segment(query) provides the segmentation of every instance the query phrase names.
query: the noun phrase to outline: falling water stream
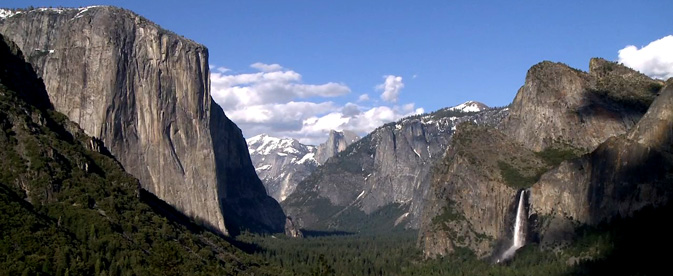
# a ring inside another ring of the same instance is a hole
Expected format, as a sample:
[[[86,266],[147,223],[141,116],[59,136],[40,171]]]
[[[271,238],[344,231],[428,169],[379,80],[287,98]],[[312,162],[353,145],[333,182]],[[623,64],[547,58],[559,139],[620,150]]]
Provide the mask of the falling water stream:
[[[526,218],[526,214],[524,202],[525,190],[522,190],[520,194],[517,210],[514,229],[513,234],[513,239],[512,244],[502,255],[497,261],[498,262],[504,261],[510,258],[515,254],[516,250],[522,247],[525,243]]]

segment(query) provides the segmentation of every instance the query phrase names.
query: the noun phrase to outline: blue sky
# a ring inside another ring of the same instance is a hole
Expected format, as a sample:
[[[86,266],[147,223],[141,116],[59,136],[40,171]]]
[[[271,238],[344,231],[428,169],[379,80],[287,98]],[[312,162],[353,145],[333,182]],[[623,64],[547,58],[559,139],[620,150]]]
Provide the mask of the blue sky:
[[[207,46],[213,71],[213,96],[224,108],[228,116],[242,128],[246,137],[265,132],[273,135],[295,137],[306,143],[320,143],[328,128],[351,128],[364,134],[382,123],[418,112],[427,112],[473,99],[491,106],[504,106],[512,101],[529,67],[543,60],[558,61],[586,71],[591,56],[619,61],[619,50],[633,44],[637,49],[673,34],[672,1],[285,1],[1,1],[0,7],[53,6],[79,7],[97,4],[114,5],[130,9],[168,29]],[[644,58],[634,63],[648,65]]]

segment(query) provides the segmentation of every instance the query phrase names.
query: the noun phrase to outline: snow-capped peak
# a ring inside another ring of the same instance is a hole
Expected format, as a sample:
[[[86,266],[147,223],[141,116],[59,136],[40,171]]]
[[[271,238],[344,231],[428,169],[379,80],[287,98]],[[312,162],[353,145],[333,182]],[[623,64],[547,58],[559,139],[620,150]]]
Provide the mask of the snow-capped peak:
[[[250,153],[251,154],[255,153],[265,155],[267,155],[276,150],[280,150],[281,152],[285,152],[287,148],[288,153],[292,153],[293,143],[294,145],[295,140],[290,138],[282,138],[272,137],[265,134],[261,134],[250,138],[246,140]]]
[[[465,112],[479,112],[485,110],[489,108],[488,106],[482,103],[474,101],[468,101],[453,107],[448,108],[450,109],[448,110],[453,110]]]
[[[22,12],[16,11],[14,11],[6,9],[0,9],[0,19],[3,19],[14,16],[15,15],[20,13]]]

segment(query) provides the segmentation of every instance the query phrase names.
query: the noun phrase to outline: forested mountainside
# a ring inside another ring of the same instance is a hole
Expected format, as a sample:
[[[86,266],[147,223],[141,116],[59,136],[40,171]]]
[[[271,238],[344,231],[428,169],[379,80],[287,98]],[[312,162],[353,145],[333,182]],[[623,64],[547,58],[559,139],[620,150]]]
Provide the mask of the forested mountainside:
[[[25,62],[18,47],[0,34],[0,172],[0,248],[0,271],[7,275],[122,275],[121,272],[139,275],[209,275],[262,274],[275,275],[274,270],[259,265],[262,261],[243,252],[221,237],[203,229],[190,219],[142,188],[137,179],[124,171],[122,167],[111,155],[100,140],[87,135],[64,115],[54,110],[50,102],[43,83],[32,69],[32,65]]]

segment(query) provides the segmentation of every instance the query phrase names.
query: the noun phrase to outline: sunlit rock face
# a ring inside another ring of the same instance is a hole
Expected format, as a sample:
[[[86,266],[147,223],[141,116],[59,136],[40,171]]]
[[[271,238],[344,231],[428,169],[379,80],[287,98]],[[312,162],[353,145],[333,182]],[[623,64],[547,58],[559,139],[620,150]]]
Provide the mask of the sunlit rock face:
[[[511,105],[509,115],[493,128],[476,126],[460,128],[433,175],[422,216],[419,238],[419,243],[426,257],[450,254],[458,247],[468,248],[481,257],[491,256],[499,243],[504,242],[510,244],[516,216],[516,191],[521,188],[529,188],[528,201],[534,235],[544,243],[550,239],[571,239],[576,222],[594,224],[618,216],[626,216],[648,205],[658,206],[668,199],[671,174],[670,137],[671,126],[665,117],[663,82],[655,80],[616,63],[596,58],[590,61],[590,72],[583,72],[560,63],[542,62],[530,68],[525,81]],[[573,152],[565,159],[555,162],[548,157],[561,151]],[[537,221],[533,218],[546,218]]]
[[[380,127],[328,160],[313,173],[298,185],[295,192],[282,202],[285,211],[294,218],[296,223],[307,228],[322,228],[355,231],[386,231],[396,228],[418,228],[420,223],[420,214],[423,209],[424,199],[430,185],[429,175],[437,161],[441,160],[459,123],[474,122],[480,125],[496,125],[507,113],[507,109],[489,109],[476,112],[465,112],[461,109],[445,108],[429,114],[413,116]],[[463,104],[471,108],[480,105]]]
[[[296,185],[316,169],[319,164],[315,159],[316,147],[308,145],[304,145],[294,139],[288,138],[278,138],[269,136],[265,134],[261,134],[247,139],[248,149],[257,174],[264,184],[269,195],[281,202],[288,196],[295,191]]]
[[[252,166],[240,129],[225,116],[221,108],[214,103],[210,95],[208,51],[204,46],[164,29],[133,12],[115,7],[98,6],[75,9],[37,9],[13,14],[0,19],[0,32],[17,43],[45,83],[46,89],[55,108],[80,125],[87,134],[101,139],[128,172],[137,177],[144,188],[188,215],[224,233],[240,227],[262,231],[283,232],[285,217],[277,202],[267,195]]]

